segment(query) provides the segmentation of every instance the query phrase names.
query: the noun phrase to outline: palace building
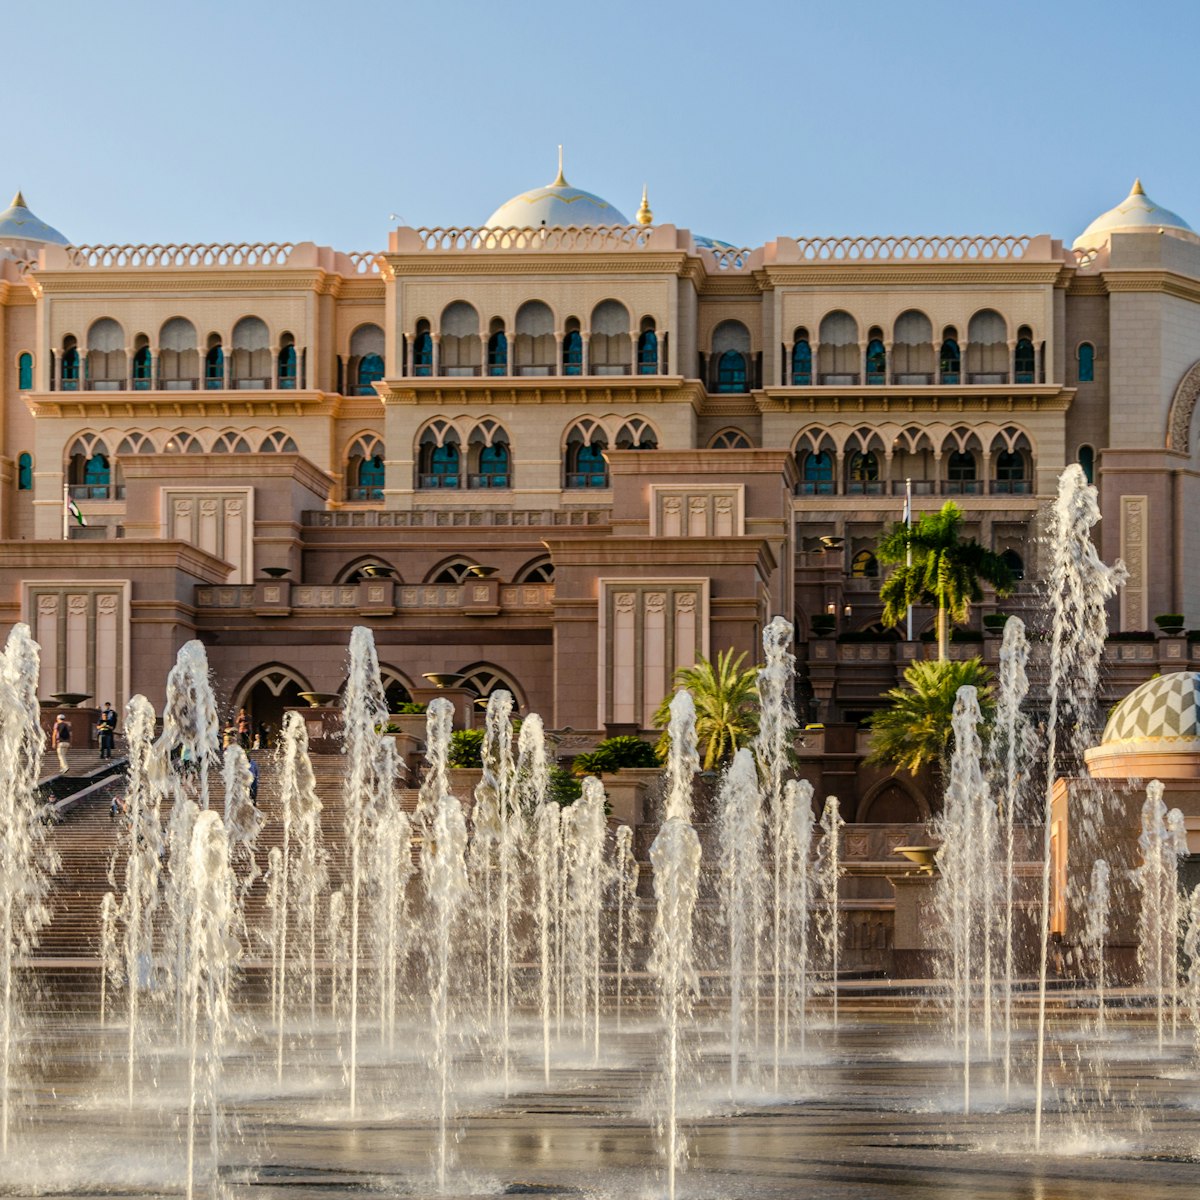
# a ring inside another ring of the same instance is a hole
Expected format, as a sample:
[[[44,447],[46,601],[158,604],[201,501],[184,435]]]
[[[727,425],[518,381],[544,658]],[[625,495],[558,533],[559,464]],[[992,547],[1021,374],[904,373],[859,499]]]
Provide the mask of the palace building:
[[[756,656],[763,625],[779,612],[796,621],[802,716],[836,731],[867,714],[924,644],[879,628],[877,538],[901,514],[908,480],[917,514],[957,500],[973,535],[1009,560],[1027,588],[992,609],[1033,612],[1039,518],[1065,465],[1078,461],[1101,490],[1103,558],[1123,557],[1131,575],[1112,616],[1116,631],[1145,631],[1167,611],[1200,626],[1200,477],[1193,415],[1200,389],[1200,239],[1181,217],[1151,201],[1139,185],[1067,244],[1053,236],[808,238],[799,233],[747,248],[688,231],[685,213],[657,222],[644,193],[632,221],[607,200],[568,185],[561,171],[554,182],[511,199],[474,228],[394,228],[384,249],[347,252],[311,244],[77,245],[33,214],[20,193],[0,216],[0,627],[27,620],[43,648],[43,692],[123,702],[140,691],[158,705],[178,646],[196,636],[206,643],[221,701],[270,725],[304,693],[336,693],[352,624],[372,626],[393,702],[426,695],[434,674],[470,698],[501,686],[574,740],[646,728],[677,667],[731,646]],[[1195,643],[1125,637],[1111,645],[1114,696],[1156,670],[1187,667]]]

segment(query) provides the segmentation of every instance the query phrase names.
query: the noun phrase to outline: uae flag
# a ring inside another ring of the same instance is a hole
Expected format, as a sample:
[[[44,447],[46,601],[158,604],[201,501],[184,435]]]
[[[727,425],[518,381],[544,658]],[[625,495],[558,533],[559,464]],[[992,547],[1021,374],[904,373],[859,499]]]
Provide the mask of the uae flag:
[[[86,526],[87,524],[85,517],[73,499],[68,499],[67,510],[70,517],[80,526]]]

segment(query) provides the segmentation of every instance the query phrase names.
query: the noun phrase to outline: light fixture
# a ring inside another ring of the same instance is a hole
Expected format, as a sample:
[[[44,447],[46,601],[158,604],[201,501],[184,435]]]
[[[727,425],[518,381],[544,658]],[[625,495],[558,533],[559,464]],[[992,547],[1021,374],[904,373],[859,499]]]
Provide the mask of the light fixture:
[[[826,550],[835,551],[843,548],[845,539],[837,535],[825,535],[818,538],[822,545]]]
[[[488,566],[477,564],[473,564],[467,567],[467,572],[479,578],[485,579],[497,573],[499,568],[492,566]]]
[[[830,601],[826,606],[826,615],[835,616],[837,611],[836,603]]]
[[[852,616],[853,610],[851,604],[845,604],[843,608],[843,616],[848,617]]]

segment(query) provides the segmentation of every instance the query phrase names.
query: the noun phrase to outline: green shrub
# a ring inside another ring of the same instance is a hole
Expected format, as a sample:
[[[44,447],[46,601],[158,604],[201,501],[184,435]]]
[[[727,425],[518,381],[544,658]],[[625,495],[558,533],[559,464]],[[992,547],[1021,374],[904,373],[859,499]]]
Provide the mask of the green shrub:
[[[574,761],[574,773],[578,776],[618,772],[622,768],[656,768],[662,766],[658,756],[650,744],[633,735],[620,735],[604,739],[592,751],[577,755]]]
[[[582,782],[563,767],[557,765],[551,768],[549,775],[548,798],[563,807],[567,806],[575,802],[580,796],[582,792]]]
[[[418,715],[425,714],[427,710],[427,705],[423,703],[411,702],[400,703],[397,707],[394,715]]]
[[[469,730],[455,730],[451,734],[447,763],[450,768],[482,768],[482,752],[485,735],[484,730],[471,729]]]

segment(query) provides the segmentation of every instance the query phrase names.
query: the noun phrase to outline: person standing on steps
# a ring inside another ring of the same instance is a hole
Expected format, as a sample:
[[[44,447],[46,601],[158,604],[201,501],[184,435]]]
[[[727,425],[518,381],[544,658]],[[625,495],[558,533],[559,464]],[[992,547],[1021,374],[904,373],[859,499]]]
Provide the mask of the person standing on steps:
[[[100,715],[100,721],[98,727],[100,760],[111,760],[115,743],[115,735],[118,717],[110,701],[106,701]]]
[[[239,712],[236,719],[236,727],[238,742],[242,749],[248,751],[251,747],[251,721],[244,706]]]
[[[62,775],[69,774],[70,764],[67,756],[71,743],[71,727],[63,714],[58,714],[52,732],[52,745],[57,753]]]

